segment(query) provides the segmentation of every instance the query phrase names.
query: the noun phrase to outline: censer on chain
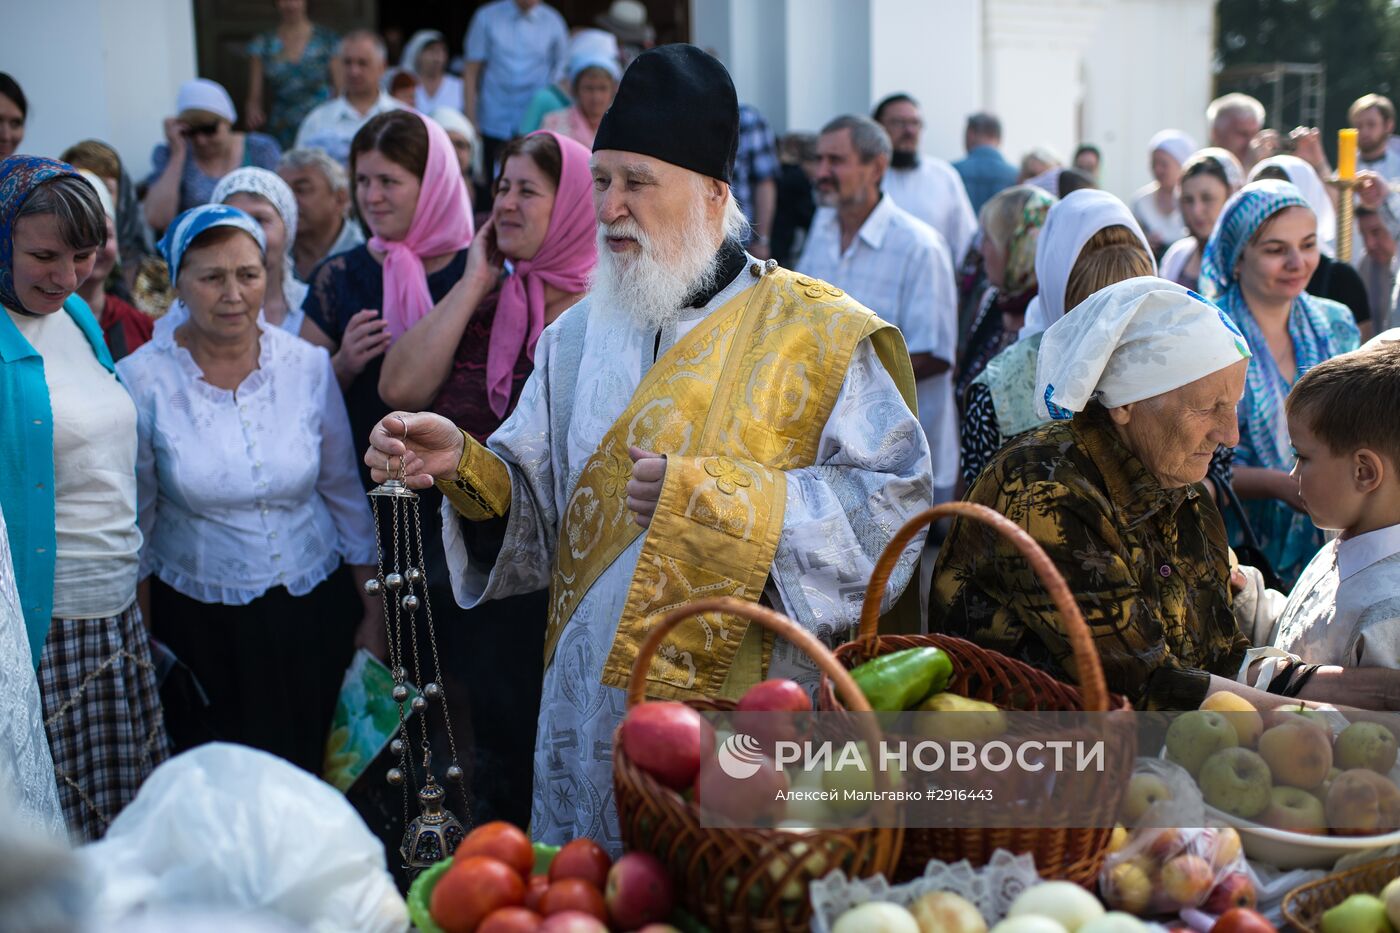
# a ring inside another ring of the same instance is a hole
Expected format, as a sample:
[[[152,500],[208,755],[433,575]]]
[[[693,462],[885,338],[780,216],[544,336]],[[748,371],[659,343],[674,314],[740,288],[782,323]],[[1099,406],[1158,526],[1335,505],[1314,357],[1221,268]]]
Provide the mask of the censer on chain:
[[[446,788],[435,779],[429,736],[429,714],[437,707],[447,734],[451,758],[444,778],[461,789],[464,776],[457,754],[442,678],[432,614],[428,596],[417,494],[404,483],[400,457],[400,474],[369,491],[376,530],[378,559],[377,576],[365,582],[365,592],[384,601],[394,699],[399,709],[400,728],[389,749],[399,760],[385,775],[389,784],[403,787],[405,833],[400,849],[405,868],[418,872],[453,854],[466,833],[462,824],[446,806]],[[413,755],[407,708],[418,715],[421,757]],[[409,821],[408,787],[419,785],[418,765],[422,769],[422,783],[418,792],[419,814]],[[389,511],[390,543],[386,549],[381,520],[381,499]],[[425,617],[426,652],[420,652],[417,615],[421,608]],[[401,637],[406,627],[413,671],[406,667],[405,645]],[[410,698],[409,679],[423,685],[421,694]],[[463,812],[470,817],[466,793],[462,789]],[[425,669],[423,654],[427,654],[430,667]]]

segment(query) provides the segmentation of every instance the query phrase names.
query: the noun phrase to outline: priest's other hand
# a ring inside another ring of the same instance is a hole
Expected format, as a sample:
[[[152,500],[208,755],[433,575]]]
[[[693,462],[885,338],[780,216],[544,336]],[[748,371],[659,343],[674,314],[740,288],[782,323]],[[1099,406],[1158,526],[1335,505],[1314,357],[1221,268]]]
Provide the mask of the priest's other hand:
[[[636,447],[629,447],[629,455],[633,462],[632,476],[627,485],[627,506],[633,513],[635,521],[644,528],[649,526],[660,496],[666,468],[666,458],[662,455]]]
[[[371,479],[378,484],[401,476],[409,487],[417,489],[427,488],[438,478],[447,479],[455,476],[463,452],[464,440],[462,433],[450,420],[433,413],[392,412],[377,423],[370,436],[370,446],[363,459],[371,469]]]

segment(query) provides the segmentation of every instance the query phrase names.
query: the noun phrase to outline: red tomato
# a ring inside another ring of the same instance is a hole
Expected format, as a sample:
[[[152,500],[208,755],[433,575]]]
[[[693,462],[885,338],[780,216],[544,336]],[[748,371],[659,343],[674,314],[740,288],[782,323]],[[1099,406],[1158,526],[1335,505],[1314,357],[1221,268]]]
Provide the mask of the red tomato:
[[[611,867],[611,859],[603,849],[590,839],[575,839],[564,845],[553,859],[549,871],[549,881],[554,882],[569,878],[577,878],[589,882],[592,886],[601,891],[605,885],[608,872]]]
[[[607,914],[605,899],[598,888],[584,880],[576,878],[565,878],[551,883],[541,899],[540,912],[546,917],[564,911],[572,910],[590,914],[606,924]]]
[[[499,908],[522,905],[525,893],[525,884],[513,868],[500,860],[483,856],[472,856],[453,863],[434,886],[430,900],[430,913],[434,920],[447,933],[473,933],[484,918]]]
[[[495,911],[485,918],[477,928],[476,933],[535,933],[543,919],[539,914],[523,907],[507,907]]]
[[[530,910],[539,911],[539,903],[550,883],[548,875],[532,875],[528,880],[524,902],[524,906]]]
[[[494,821],[475,828],[460,844],[454,855],[454,860],[459,861],[472,856],[487,856],[498,859],[515,869],[522,878],[527,880],[534,868],[534,853],[529,839],[524,832],[514,825],[504,821]]]

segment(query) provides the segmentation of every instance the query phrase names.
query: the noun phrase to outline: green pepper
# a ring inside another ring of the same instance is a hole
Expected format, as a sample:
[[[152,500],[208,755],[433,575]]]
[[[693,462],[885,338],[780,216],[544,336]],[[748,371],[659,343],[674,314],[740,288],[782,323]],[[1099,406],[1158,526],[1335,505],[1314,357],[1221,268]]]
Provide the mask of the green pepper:
[[[930,695],[944,690],[952,675],[952,660],[943,650],[933,647],[924,647],[898,651],[875,658],[853,669],[850,673],[875,711],[900,711],[914,708],[924,699]]]

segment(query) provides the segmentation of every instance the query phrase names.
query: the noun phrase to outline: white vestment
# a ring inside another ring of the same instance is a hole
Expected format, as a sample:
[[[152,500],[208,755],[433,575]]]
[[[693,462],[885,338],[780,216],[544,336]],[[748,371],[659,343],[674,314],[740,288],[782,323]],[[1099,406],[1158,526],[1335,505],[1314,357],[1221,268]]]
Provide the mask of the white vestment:
[[[921,156],[917,167],[906,169],[888,169],[882,182],[882,188],[897,205],[939,232],[947,243],[955,271],[965,256],[978,231],[978,222],[961,178],[951,164],[931,156]]]
[[[586,298],[544,331],[536,347],[535,368],[512,415],[486,443],[510,468],[511,503],[495,564],[474,562],[469,549],[475,530],[444,502],[444,539],[455,595],[462,606],[548,587],[561,517],[580,473],[655,361],[709,314],[754,285],[751,257],[744,271],[708,303],[659,335],[609,318],[589,319],[591,300]],[[815,466],[788,472],[783,530],[765,593],[772,605],[830,643],[854,627],[874,562],[899,526],[931,503],[930,458],[922,430],[867,339],[858,345],[819,444]],[[544,678],[535,752],[531,833],[537,840],[558,844],[577,837],[592,838],[616,854],[621,848],[612,788],[612,737],[625,709],[624,692],[600,683],[645,536],[636,538],[593,584],[564,628]],[[780,639],[774,646],[769,677],[791,677],[810,687],[820,679],[815,668]],[[905,551],[886,593],[886,607],[903,591],[917,564],[923,541],[921,534]]]

